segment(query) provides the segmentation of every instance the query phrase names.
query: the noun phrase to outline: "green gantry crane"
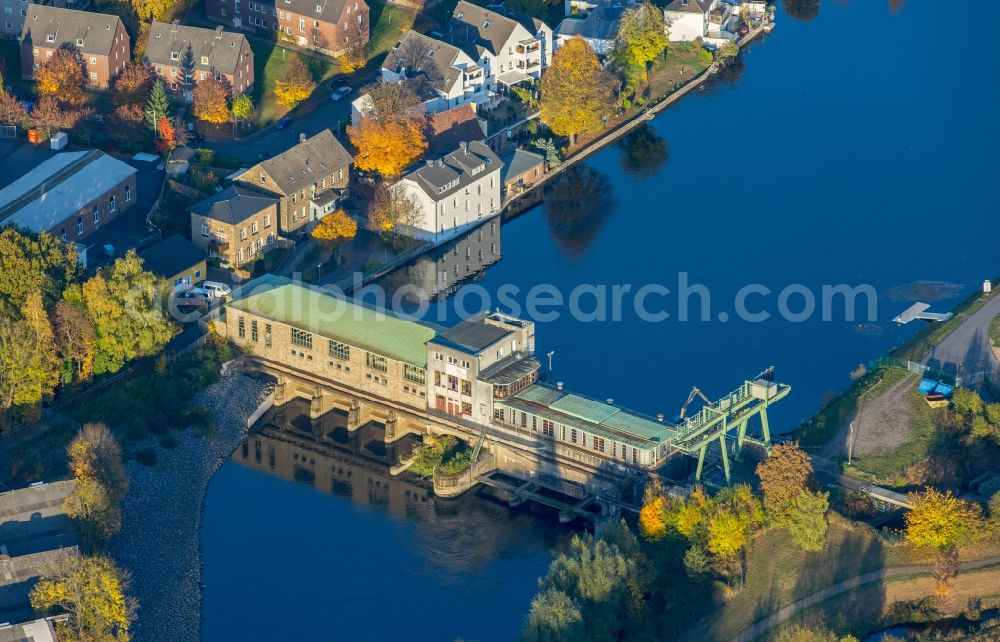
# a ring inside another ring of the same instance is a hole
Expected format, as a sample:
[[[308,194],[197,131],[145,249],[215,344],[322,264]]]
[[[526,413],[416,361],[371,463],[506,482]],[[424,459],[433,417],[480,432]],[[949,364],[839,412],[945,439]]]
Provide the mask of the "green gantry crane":
[[[760,446],[770,453],[771,442],[767,412],[769,406],[787,396],[791,389],[789,385],[775,382],[773,365],[753,379],[745,381],[739,388],[713,403],[708,403],[695,414],[680,421],[676,428],[676,432],[669,440],[669,444],[676,451],[698,457],[696,479],[700,480],[707,450],[712,443],[718,442],[727,484],[731,482],[727,437],[728,433],[736,430],[733,455],[738,460],[746,443]],[[762,435],[760,439],[747,435],[748,423],[756,416],[760,417]]]

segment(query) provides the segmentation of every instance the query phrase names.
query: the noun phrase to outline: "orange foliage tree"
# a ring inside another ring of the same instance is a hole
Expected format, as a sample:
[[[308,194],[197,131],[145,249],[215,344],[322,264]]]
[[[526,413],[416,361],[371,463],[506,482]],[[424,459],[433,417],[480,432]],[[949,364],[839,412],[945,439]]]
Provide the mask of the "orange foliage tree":
[[[158,126],[158,133],[159,137],[156,143],[157,151],[161,153],[169,153],[176,147],[176,132],[174,127],[170,121],[166,116],[162,116]]]
[[[350,126],[347,131],[352,144],[359,150],[355,159],[356,165],[359,169],[376,172],[384,176],[391,177],[397,176],[408,166],[419,158],[427,148],[427,142],[421,124],[413,119],[399,119],[380,122],[369,118],[363,118],[357,126]]]
[[[347,214],[343,209],[339,209],[320,220],[311,233],[312,237],[318,240],[335,242],[354,238],[357,232],[357,222]]]
[[[193,91],[193,105],[194,115],[200,120],[217,125],[227,122],[230,117],[228,103],[230,96],[230,90],[225,84],[210,77],[198,82]]]
[[[77,59],[75,52],[65,49],[57,49],[47,61],[42,64],[35,74],[35,78],[37,82],[37,90],[40,96],[51,96],[55,98],[63,105],[80,105],[83,101],[83,88],[85,81],[82,63]]]

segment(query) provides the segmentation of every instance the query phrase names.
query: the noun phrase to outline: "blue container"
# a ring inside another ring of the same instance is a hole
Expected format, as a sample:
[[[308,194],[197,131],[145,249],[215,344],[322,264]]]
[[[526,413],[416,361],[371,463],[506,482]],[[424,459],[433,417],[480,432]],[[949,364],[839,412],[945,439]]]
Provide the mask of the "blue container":
[[[946,397],[950,398],[953,392],[953,386],[943,383],[938,383],[934,391],[935,393],[940,394]]]
[[[919,392],[923,395],[930,393],[938,384],[938,382],[926,379],[922,379],[919,385]]]

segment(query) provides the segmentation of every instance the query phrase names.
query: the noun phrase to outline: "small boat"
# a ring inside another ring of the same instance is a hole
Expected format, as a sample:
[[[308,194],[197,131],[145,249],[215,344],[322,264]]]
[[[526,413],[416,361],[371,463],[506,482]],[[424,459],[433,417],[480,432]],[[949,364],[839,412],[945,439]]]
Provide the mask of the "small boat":
[[[949,402],[947,397],[941,394],[934,393],[926,395],[925,399],[928,405],[933,408],[942,408],[947,406]]]

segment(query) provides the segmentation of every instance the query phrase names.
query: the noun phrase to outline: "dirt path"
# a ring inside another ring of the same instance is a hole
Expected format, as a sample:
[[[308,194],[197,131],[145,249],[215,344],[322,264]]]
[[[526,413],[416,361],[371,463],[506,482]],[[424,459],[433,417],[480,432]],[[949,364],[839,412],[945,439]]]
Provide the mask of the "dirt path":
[[[869,394],[860,398],[858,407],[853,414],[838,427],[837,435],[826,444],[818,454],[823,457],[836,461],[840,456],[846,456],[851,437],[850,424],[855,423],[854,455],[860,457],[878,450],[893,448],[907,442],[911,437],[910,427],[912,416],[912,409],[908,398],[916,384],[915,376],[904,378],[885,392],[876,396]]]
[[[880,570],[863,574],[829,587],[797,601],[758,622],[735,638],[732,642],[749,642],[781,624],[801,611],[821,603],[833,597],[871,583],[895,577],[914,575],[929,575],[932,571],[932,566],[908,566]],[[1000,556],[987,559],[969,562],[960,565],[960,573],[1000,564]]]

